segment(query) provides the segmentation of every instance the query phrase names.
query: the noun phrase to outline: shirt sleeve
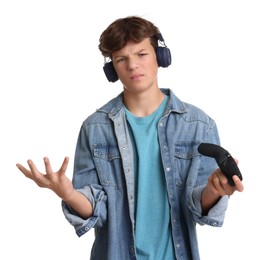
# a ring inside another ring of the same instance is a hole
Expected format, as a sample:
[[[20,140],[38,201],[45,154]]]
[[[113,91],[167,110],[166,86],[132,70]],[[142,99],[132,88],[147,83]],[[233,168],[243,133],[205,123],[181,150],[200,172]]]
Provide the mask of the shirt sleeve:
[[[227,209],[229,197],[227,195],[220,198],[220,199],[209,211],[207,215],[202,216],[201,199],[202,193],[205,187],[205,185],[203,186],[195,187],[192,193],[191,209],[192,209],[194,219],[198,224],[203,225],[207,224],[207,225],[220,227],[224,224],[225,213]]]
[[[74,170],[72,182],[75,189],[83,194],[91,203],[93,207],[93,214],[90,218],[86,219],[81,218],[78,214],[63,201],[62,202],[62,209],[66,219],[68,220],[71,225],[73,225],[78,236],[82,235],[94,227],[99,227],[103,225],[106,221],[107,215],[107,195],[100,183],[94,162],[88,138],[88,131],[87,127],[83,124],[80,130],[77,142],[75,154],[74,165]]]
[[[206,185],[207,178],[218,166],[213,158],[210,158],[203,156],[200,159],[200,163],[197,184],[191,191],[191,196],[189,196],[189,207],[193,215],[194,220],[201,225],[207,225],[220,227],[223,225],[225,217],[225,213],[227,209],[228,205],[229,196],[225,196],[221,197],[219,201],[210,209],[207,215],[202,216],[201,199],[202,193]],[[219,146],[220,141],[217,127],[215,121],[211,119],[207,133],[204,139],[204,142],[218,144]]]
[[[100,227],[106,220],[106,215],[107,211],[106,209],[107,197],[104,192],[103,192],[98,188],[93,187],[89,186],[87,186],[82,189],[77,190],[87,197],[86,198],[91,202],[91,203],[93,207],[93,214],[90,218],[86,219],[84,219],[77,214],[72,208],[63,201],[62,202],[62,209],[65,216],[65,217],[72,226],[74,226],[77,236],[81,236],[87,232],[92,228],[96,227]]]

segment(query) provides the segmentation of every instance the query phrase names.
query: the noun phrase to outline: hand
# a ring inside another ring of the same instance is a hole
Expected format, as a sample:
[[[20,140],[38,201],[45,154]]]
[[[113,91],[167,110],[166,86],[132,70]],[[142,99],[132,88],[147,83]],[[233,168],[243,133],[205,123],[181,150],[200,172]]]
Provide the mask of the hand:
[[[25,167],[20,164],[16,165],[21,172],[28,178],[32,180],[40,187],[44,188],[48,188],[57,194],[60,198],[65,199],[71,195],[73,193],[74,189],[71,181],[66,177],[65,173],[68,165],[69,159],[68,157],[65,157],[61,167],[57,172],[53,172],[49,159],[46,156],[44,159],[46,174],[40,173],[32,160],[28,160],[27,162],[30,169],[30,170],[26,169]]]
[[[234,182],[235,186],[231,186],[228,181],[227,177],[223,174],[219,168],[216,170],[209,176],[207,184],[204,191],[203,190],[201,201],[202,211],[203,215],[207,215],[208,211],[219,201],[220,197],[227,195],[231,195],[236,191],[242,192],[244,188],[244,187],[241,181],[238,176],[234,175],[232,178]]]
[[[212,193],[217,195],[218,196],[231,195],[236,191],[242,192],[244,188],[243,184],[239,178],[238,176],[234,175],[232,178],[234,182],[235,185],[233,186],[230,185],[226,176],[222,173],[220,169],[218,169],[214,172],[213,172],[211,176],[209,177],[207,186],[212,192]]]

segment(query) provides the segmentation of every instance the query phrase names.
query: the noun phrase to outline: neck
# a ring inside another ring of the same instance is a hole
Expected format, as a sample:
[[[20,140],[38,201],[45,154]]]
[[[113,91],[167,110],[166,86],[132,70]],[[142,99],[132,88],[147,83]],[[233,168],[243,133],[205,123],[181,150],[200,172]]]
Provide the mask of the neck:
[[[163,100],[164,98],[164,94],[160,91],[159,87],[148,93],[147,92],[143,92],[138,94],[128,93],[124,92],[124,100],[123,100],[126,107],[130,112],[139,117],[142,117],[147,116],[154,112],[159,106]]]

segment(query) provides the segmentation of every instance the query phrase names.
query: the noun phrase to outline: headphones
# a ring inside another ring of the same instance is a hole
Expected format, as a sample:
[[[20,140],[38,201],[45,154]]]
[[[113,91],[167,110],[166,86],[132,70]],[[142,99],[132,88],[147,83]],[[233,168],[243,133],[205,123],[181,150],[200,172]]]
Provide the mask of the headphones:
[[[158,41],[164,46],[158,46],[156,49],[156,54],[157,62],[159,67],[168,67],[171,63],[171,53],[169,49],[166,45],[162,36],[160,32],[158,35]],[[108,61],[110,62],[106,62],[103,67],[104,72],[109,82],[115,82],[118,80],[118,76],[114,67],[112,61]]]

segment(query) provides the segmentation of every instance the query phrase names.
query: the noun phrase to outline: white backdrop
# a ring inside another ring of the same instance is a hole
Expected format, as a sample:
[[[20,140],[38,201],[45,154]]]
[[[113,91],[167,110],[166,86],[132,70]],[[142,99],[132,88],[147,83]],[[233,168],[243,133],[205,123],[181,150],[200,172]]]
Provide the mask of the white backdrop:
[[[26,164],[27,159],[32,158],[40,169],[44,170],[42,158],[48,155],[53,165],[53,169],[58,170],[65,155],[71,157],[67,176],[72,177],[73,158],[76,140],[81,123],[88,115],[122,90],[120,83],[109,83],[102,72],[103,58],[97,48],[100,33],[115,19],[129,15],[140,15],[152,21],[159,27],[172,54],[173,59],[171,67],[159,70],[160,87],[169,87],[183,100],[200,107],[216,120],[219,130],[222,144],[237,159],[244,178],[245,189],[244,193],[236,193],[231,199],[223,228],[198,227],[198,236],[202,260],[240,259],[261,259],[260,243],[253,235],[259,236],[261,231],[259,220],[260,193],[258,187],[261,180],[259,164],[260,138],[260,104],[261,40],[260,35],[261,9],[257,0],[224,0],[216,1],[204,0],[162,1],[144,0],[122,1],[118,0],[104,1],[74,1],[56,0],[34,1],[2,0],[0,4],[0,119],[1,184],[0,193],[1,210],[0,217],[1,259],[76,259],[80,260],[89,259],[90,250],[93,240],[93,231],[78,239],[73,228],[67,222],[62,213],[59,198],[49,190],[39,188],[16,169],[16,162]]]

